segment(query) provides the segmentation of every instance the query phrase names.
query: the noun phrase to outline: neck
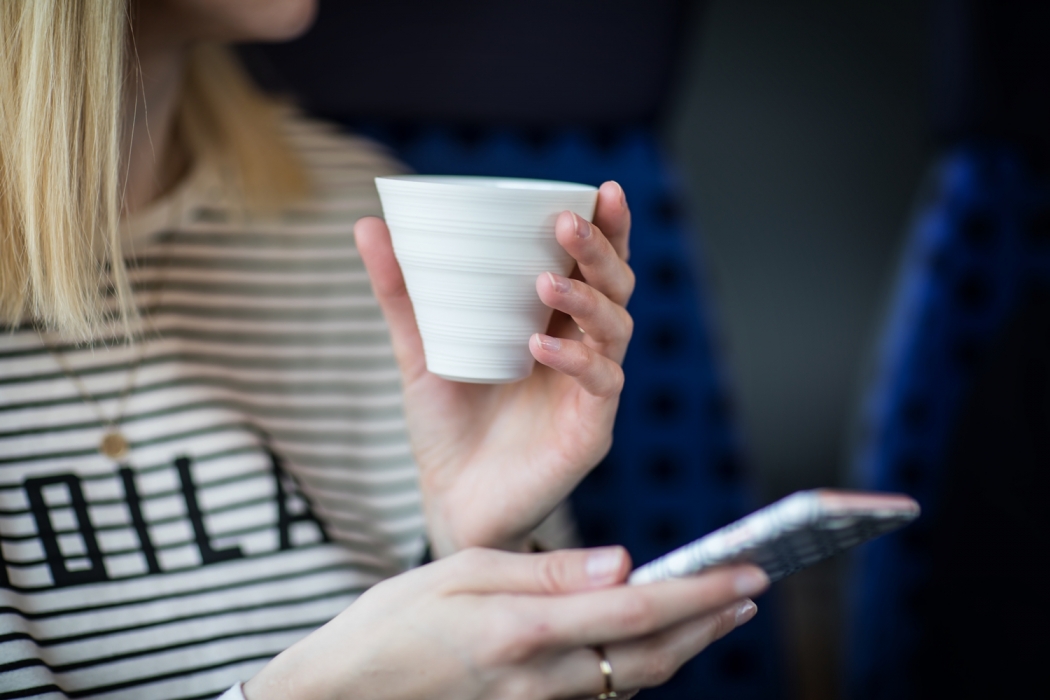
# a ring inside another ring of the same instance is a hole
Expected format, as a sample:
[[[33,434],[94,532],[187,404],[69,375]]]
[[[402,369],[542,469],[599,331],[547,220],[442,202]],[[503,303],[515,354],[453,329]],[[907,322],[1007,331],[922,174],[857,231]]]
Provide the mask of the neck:
[[[140,15],[135,26],[134,39],[129,45],[131,67],[124,113],[124,167],[127,179],[124,194],[124,212],[133,214],[171,189],[185,172],[189,164],[186,152],[175,138],[175,120],[187,58],[187,47],[183,42],[158,41],[164,34],[154,29],[157,23],[148,21],[151,17]]]

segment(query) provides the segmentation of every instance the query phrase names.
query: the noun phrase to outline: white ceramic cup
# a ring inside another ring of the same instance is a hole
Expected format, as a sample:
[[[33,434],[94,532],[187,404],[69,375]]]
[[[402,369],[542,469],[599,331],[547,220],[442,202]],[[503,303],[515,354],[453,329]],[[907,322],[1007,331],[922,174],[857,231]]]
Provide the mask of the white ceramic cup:
[[[532,334],[546,330],[552,311],[539,300],[535,287],[537,276],[547,271],[568,276],[575,263],[555,239],[554,223],[560,213],[569,210],[590,221],[596,204],[597,188],[588,185],[524,179],[451,176],[411,176],[376,177],[384,214],[421,333],[428,371],[450,380],[477,383],[508,383],[529,377],[535,364],[527,343]]]

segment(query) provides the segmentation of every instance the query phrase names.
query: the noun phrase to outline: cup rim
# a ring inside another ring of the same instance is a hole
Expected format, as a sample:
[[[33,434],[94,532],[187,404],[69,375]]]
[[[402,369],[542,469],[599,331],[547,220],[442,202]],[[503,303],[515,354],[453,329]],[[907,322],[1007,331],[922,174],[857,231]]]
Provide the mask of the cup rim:
[[[424,189],[435,187],[449,192],[472,193],[498,193],[509,192],[522,193],[526,192],[538,194],[588,193],[597,192],[598,188],[592,185],[552,180],[521,178],[453,175],[415,175],[404,175],[382,176],[374,178],[377,183],[386,182],[393,184],[406,184]]]

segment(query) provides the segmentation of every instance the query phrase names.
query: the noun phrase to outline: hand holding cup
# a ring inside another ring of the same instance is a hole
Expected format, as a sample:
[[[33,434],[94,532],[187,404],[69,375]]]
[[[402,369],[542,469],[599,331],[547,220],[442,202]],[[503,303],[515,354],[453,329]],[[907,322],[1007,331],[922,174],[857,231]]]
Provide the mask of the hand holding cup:
[[[540,251],[555,251],[549,259],[563,263],[555,269],[529,270],[531,299],[539,298],[542,314],[553,314],[546,329],[516,340],[540,363],[525,380],[504,384],[470,384],[447,379],[427,371],[427,355],[414,308],[411,283],[407,284],[386,224],[378,218],[361,219],[355,228],[358,246],[387,321],[402,374],[406,413],[413,449],[419,464],[429,535],[437,557],[473,545],[522,550],[528,534],[604,456],[611,443],[611,430],[623,382],[621,364],[634,326],[625,306],[634,286],[634,276],[627,263],[630,214],[622,188],[612,181],[599,188],[592,222],[572,210],[549,214],[553,231],[519,257],[539,260]]]

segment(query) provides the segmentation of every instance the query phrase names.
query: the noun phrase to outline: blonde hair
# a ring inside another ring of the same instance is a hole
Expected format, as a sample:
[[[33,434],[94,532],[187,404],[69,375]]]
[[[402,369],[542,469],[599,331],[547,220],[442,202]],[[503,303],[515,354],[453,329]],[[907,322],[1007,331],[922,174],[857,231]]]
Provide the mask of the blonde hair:
[[[105,322],[108,290],[112,290],[126,330],[136,315],[120,241],[122,117],[129,71],[127,44],[129,29],[126,0],[3,0],[0,4],[0,325],[15,325],[30,320],[80,340],[100,334]],[[227,48],[203,44],[192,49],[176,121],[178,136],[195,162],[213,160],[247,203],[286,201],[307,191],[304,169],[283,138],[278,124],[277,105],[257,91]]]

